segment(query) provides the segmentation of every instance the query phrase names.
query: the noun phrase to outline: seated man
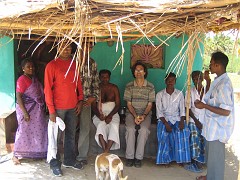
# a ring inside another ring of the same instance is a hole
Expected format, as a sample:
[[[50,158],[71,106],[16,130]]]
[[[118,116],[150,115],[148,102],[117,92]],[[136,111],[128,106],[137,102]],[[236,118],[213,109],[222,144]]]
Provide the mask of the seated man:
[[[134,165],[135,167],[140,168],[142,165],[142,161],[144,154],[145,145],[147,140],[150,133],[151,118],[152,112],[152,104],[155,100],[155,92],[154,85],[145,79],[148,75],[148,71],[146,65],[139,61],[132,67],[132,73],[135,79],[127,84],[125,90],[124,95],[124,99],[127,103],[128,108],[126,114],[126,118],[125,122],[126,126],[126,133],[125,137],[126,141],[126,166],[130,167]]]
[[[176,81],[176,75],[173,73],[169,73],[165,78],[166,88],[156,94],[156,109],[157,113],[156,115],[158,119],[157,131],[158,145],[158,150],[157,155],[156,164],[164,164],[168,166],[170,162],[175,161],[180,164],[190,162],[189,137],[190,133],[188,128],[184,122],[185,114],[184,97],[182,92],[174,88]]]
[[[108,70],[102,70],[99,72],[100,82],[101,80],[100,87],[100,93],[99,102],[97,103],[93,103],[92,108],[92,109],[95,114],[93,118],[93,122],[97,129],[96,133],[95,138],[99,146],[101,146],[104,152],[109,152],[110,148],[112,150],[119,149],[120,147],[119,132],[119,128],[120,118],[117,112],[119,112],[118,111],[120,107],[120,98],[119,91],[117,86],[111,83],[109,83],[111,72]]]
[[[205,163],[205,143],[204,138],[201,134],[202,132],[202,128],[204,120],[203,118],[204,110],[198,109],[195,107],[194,103],[197,99],[205,103],[204,98],[204,94],[208,91],[211,81],[210,76],[209,78],[209,73],[205,73],[205,75],[203,78],[203,73],[200,71],[193,71],[191,77],[192,75],[192,80],[195,86],[191,88],[191,91],[189,111],[190,120],[188,125],[190,132],[190,148],[192,163],[188,165],[184,166],[185,169],[190,171],[197,172],[201,172],[202,164],[203,163]],[[206,87],[205,88],[202,84],[203,79],[205,79],[207,83]]]

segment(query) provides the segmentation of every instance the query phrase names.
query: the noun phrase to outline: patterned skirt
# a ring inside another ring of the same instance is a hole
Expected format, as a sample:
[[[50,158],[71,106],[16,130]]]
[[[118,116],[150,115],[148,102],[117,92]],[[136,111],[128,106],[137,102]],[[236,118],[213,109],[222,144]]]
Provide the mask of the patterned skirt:
[[[189,140],[190,132],[188,128],[185,123],[183,131],[178,128],[179,122],[177,121],[174,125],[170,122],[168,122],[169,124],[172,128],[172,132],[170,133],[166,131],[166,128],[164,124],[160,121],[158,121],[157,130],[158,145],[158,149],[156,161],[156,164],[168,164],[173,161],[175,161],[178,163],[186,163],[191,161],[190,155],[190,151]]]
[[[190,122],[188,126],[189,126],[190,134],[190,144],[191,158],[196,161],[203,163],[205,163],[205,142],[204,138],[201,134],[201,130],[200,130],[196,127],[195,123],[191,122]]]

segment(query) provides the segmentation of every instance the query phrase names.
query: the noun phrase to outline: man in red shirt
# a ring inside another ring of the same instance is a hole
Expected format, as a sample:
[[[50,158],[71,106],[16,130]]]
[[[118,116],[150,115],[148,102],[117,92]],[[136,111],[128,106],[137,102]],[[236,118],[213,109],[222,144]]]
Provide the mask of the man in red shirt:
[[[60,117],[64,121],[65,125],[64,154],[63,166],[68,168],[70,167],[76,169],[82,169],[83,167],[81,164],[76,162],[75,151],[75,137],[77,118],[81,110],[82,106],[83,94],[82,85],[80,80],[75,73],[76,67],[76,61],[72,60],[71,53],[72,49],[71,44],[64,42],[59,44],[58,50],[59,54],[58,58],[49,62],[46,67],[45,72],[44,84],[45,86],[44,90],[46,103],[49,110],[49,115],[50,121],[56,122],[56,117]],[[50,162],[50,166],[55,176],[62,176],[59,150],[55,159],[53,159],[53,163]],[[58,144],[60,144],[62,131],[58,130]]]

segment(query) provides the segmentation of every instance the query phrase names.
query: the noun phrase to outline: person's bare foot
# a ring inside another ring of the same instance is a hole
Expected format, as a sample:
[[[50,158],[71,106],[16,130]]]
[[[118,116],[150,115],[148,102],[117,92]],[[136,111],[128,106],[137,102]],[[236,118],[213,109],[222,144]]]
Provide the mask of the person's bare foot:
[[[13,156],[12,160],[14,164],[14,165],[18,165],[21,164],[21,163],[17,157]]]
[[[170,164],[160,164],[158,165],[165,168],[169,168],[170,166]]]
[[[179,163],[177,164],[181,167],[184,167],[184,164],[183,163]]]
[[[194,163],[196,164],[199,169],[203,169],[203,164],[199,162]]]
[[[206,176],[199,176],[195,178],[197,179],[195,180],[207,180]]]
[[[164,166],[165,168],[169,168],[170,166],[170,164],[165,164]]]
[[[171,167],[171,166],[170,162],[169,164],[155,164],[159,167],[162,167],[167,168]]]

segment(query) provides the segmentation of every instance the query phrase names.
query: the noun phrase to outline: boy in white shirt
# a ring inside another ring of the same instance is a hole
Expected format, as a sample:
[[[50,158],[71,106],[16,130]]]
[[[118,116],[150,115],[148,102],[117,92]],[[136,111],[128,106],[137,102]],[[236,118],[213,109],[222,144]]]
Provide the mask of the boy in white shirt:
[[[165,78],[166,88],[156,94],[156,109],[157,113],[156,115],[158,119],[157,131],[158,143],[158,149],[156,161],[156,164],[163,164],[168,167],[170,162],[175,161],[181,165],[184,163],[187,163],[191,161],[190,154],[189,141],[189,137],[190,133],[188,128],[185,122],[185,112],[184,97],[182,92],[174,87],[176,82],[176,75],[173,73],[169,73]]]
[[[203,117],[204,113],[204,109],[199,109],[195,107],[194,102],[197,100],[204,102],[204,96],[207,91],[208,91],[211,81],[210,76],[209,78],[209,73],[205,73],[204,77],[203,78],[203,73],[200,71],[193,71],[192,74],[192,80],[195,86],[191,88],[190,93],[191,94],[190,99],[190,107],[189,112],[190,120],[188,125],[190,132],[190,148],[192,163],[184,166],[185,169],[194,172],[202,172],[201,167],[202,169],[202,164],[205,163],[205,142],[204,138],[201,134],[204,121]],[[205,79],[207,83],[206,87],[205,88],[202,84],[204,78]]]

